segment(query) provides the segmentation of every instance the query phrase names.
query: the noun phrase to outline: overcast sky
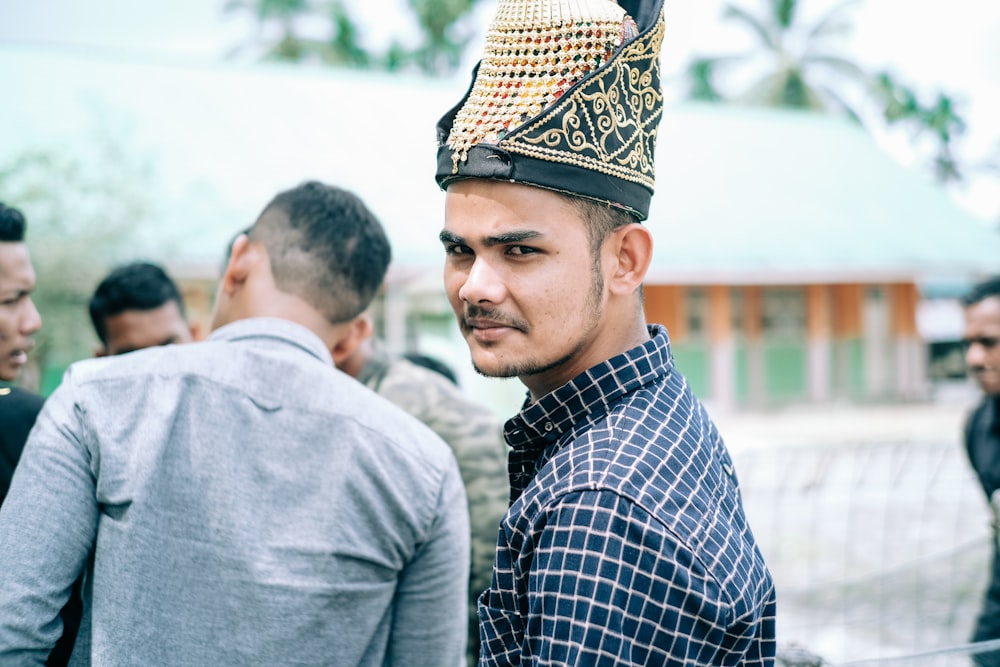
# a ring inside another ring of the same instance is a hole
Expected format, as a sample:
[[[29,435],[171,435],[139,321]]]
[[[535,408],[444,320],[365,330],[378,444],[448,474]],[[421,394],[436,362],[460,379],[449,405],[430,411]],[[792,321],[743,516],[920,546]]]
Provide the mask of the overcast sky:
[[[970,128],[959,149],[967,160],[981,160],[992,154],[1000,156],[1000,38],[1000,1],[950,0],[946,3],[905,0],[859,0],[852,10],[856,28],[843,52],[870,68],[889,69],[929,97],[938,90],[948,91],[959,101]],[[135,0],[0,0],[0,43],[67,50],[101,51],[106,55],[123,59],[146,58],[175,61],[211,61],[221,59],[254,34],[255,27],[248,12],[223,12],[223,0],[171,0],[167,2],[143,2]],[[744,34],[720,20],[723,0],[666,0],[667,35],[663,53],[664,70],[678,72],[693,54],[737,51],[749,46]],[[407,15],[401,9],[405,0],[367,0],[348,5],[371,31],[369,39],[377,43],[385,40],[387,35],[404,33],[411,27]],[[957,201],[981,219],[1000,220],[1000,173],[990,178],[981,178],[955,195]],[[879,137],[880,143],[903,163],[913,159],[905,136],[895,133]],[[834,4],[831,0],[803,0],[805,18],[818,17]],[[757,12],[764,0],[734,0],[736,4]],[[491,2],[484,2],[481,13],[485,20],[491,13]]]

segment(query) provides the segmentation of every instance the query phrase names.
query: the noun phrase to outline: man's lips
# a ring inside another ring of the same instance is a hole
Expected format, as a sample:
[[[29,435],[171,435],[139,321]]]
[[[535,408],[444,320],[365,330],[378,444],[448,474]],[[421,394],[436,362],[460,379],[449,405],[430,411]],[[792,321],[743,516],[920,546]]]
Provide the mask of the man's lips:
[[[21,349],[23,350],[15,350],[10,353],[8,357],[10,361],[16,365],[23,365],[27,363],[27,350]]]
[[[480,319],[465,319],[465,328],[475,339],[481,342],[495,342],[508,333],[514,330],[512,327],[498,322]]]
[[[509,328],[517,328],[514,326],[507,323],[481,318],[465,318],[464,322],[466,327],[472,329],[486,329]]]
[[[516,323],[495,319],[483,317],[465,317],[463,320],[463,328],[473,337],[478,341],[485,343],[497,341],[513,332],[522,331],[525,329]]]
[[[8,355],[8,358],[12,363],[22,365],[27,363],[28,354],[34,346],[34,343],[29,343],[18,348],[12,349]]]

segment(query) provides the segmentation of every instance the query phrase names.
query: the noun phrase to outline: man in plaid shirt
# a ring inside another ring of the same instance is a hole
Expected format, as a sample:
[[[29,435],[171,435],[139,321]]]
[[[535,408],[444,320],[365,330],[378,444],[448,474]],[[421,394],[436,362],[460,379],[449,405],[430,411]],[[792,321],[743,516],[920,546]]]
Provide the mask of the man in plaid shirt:
[[[644,225],[653,188],[653,148],[662,105],[658,55],[663,35],[662,1],[558,0],[502,0],[473,83],[464,100],[439,122],[437,182],[446,191],[445,222],[440,238],[446,252],[445,287],[477,370],[486,376],[519,377],[530,393],[521,412],[506,423],[512,503],[501,524],[492,584],[479,599],[480,665],[773,665],[776,657],[774,585],[745,517],[732,461],[713,422],[675,367],[664,327],[645,323],[641,287],[652,258],[652,237]]]

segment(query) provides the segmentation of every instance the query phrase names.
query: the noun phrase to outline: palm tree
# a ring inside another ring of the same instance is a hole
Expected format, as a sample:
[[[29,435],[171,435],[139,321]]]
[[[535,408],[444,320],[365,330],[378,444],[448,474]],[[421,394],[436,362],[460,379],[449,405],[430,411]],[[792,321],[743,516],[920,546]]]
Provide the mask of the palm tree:
[[[740,57],[732,54],[697,58],[688,69],[689,93],[692,97],[717,93],[713,79],[716,74],[731,70],[738,65],[751,65],[754,60],[764,60],[765,73],[734,99],[751,104],[821,110],[842,113],[858,122],[860,116],[838,89],[827,82],[868,85],[869,77],[857,64],[835,52],[832,41],[848,33],[852,25],[845,14],[855,0],[847,0],[835,6],[815,24],[808,26],[798,20],[800,4],[797,0],[764,0],[764,11],[759,15],[735,4],[727,4],[723,11],[723,18],[745,27],[755,36],[760,48]]]

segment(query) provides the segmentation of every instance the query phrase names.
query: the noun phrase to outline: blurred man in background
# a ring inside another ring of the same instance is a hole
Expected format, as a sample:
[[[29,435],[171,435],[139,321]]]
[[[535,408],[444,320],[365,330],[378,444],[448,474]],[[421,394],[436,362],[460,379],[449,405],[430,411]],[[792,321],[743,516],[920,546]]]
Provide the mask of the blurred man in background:
[[[187,322],[183,297],[176,284],[159,265],[147,262],[134,262],[116,268],[100,282],[89,302],[89,313],[101,345],[96,352],[97,356],[110,356],[154,346],[190,342],[198,337],[196,328]]]
[[[15,381],[28,360],[28,354],[34,346],[33,335],[41,329],[42,320],[32,300],[36,279],[28,247],[25,242],[26,221],[20,210],[0,203],[0,381],[11,383]],[[27,436],[43,403],[42,397],[15,387],[0,384],[0,506],[4,499]]]
[[[161,346],[72,365],[46,404],[28,441],[0,520],[0,664],[40,664],[61,633],[56,616],[73,583],[85,572],[83,623],[72,656],[82,664],[295,665],[461,665],[465,654],[467,581],[469,530],[464,490],[455,458],[439,437],[419,422],[334,369],[332,350],[342,348],[352,324],[380,287],[391,255],[382,225],[354,194],[312,181],[278,194],[264,209],[249,232],[236,238],[217,293],[210,338],[197,344]]]
[[[19,210],[0,203],[0,380],[9,383],[17,379],[34,344],[31,336],[41,329],[42,321],[31,297],[36,280],[28,249],[24,242],[26,231],[26,219]],[[13,386],[0,386],[0,507],[2,507],[25,443],[44,402],[44,397]],[[49,655],[45,664],[49,667],[61,667],[68,663],[81,611],[79,596],[75,596],[61,609],[60,616],[66,630]]]
[[[983,392],[983,397],[966,422],[964,436],[965,447],[971,465],[981,484],[993,514],[994,539],[992,573],[973,635],[974,641],[1000,640],[1000,275],[976,284],[962,299],[964,314],[963,344],[968,371]],[[1000,667],[1000,650],[974,656],[977,664],[990,667]]]

